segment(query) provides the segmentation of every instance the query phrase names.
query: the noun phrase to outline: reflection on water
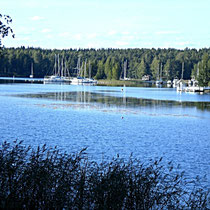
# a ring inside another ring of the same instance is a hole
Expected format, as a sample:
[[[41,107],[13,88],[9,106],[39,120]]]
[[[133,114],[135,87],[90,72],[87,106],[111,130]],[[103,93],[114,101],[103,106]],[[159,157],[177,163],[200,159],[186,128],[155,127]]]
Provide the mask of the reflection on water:
[[[202,95],[185,93],[180,94],[172,89],[112,87],[90,86],[54,85],[32,84],[12,84],[8,85],[0,84],[0,141],[11,141],[15,139],[24,140],[25,143],[34,146],[41,145],[45,143],[49,146],[57,146],[69,152],[76,152],[85,147],[88,147],[87,152],[90,158],[95,160],[108,159],[118,154],[122,157],[128,157],[132,153],[134,157],[139,158],[146,161],[152,158],[163,156],[166,161],[174,160],[175,164],[181,164],[182,168],[187,171],[187,176],[192,177],[208,174],[204,184],[209,187],[210,179],[210,168],[209,164],[210,154],[210,143],[209,139],[210,133],[210,95],[206,94]]]
[[[46,99],[70,102],[84,104],[90,103],[88,104],[94,104],[99,106],[114,107],[128,108],[151,107],[164,107],[171,108],[179,106],[180,107],[195,107],[202,110],[210,110],[210,103],[208,102],[193,102],[187,101],[183,102],[168,100],[159,100],[149,99],[130,97],[126,97],[126,94],[123,93],[122,96],[117,97],[105,94],[110,92],[108,91],[103,90],[105,91],[95,92],[86,91],[68,92],[51,92],[47,93],[29,94],[23,94],[15,95],[19,97]],[[120,91],[116,91],[114,92],[118,92]],[[112,92],[113,94],[113,91],[109,91]]]

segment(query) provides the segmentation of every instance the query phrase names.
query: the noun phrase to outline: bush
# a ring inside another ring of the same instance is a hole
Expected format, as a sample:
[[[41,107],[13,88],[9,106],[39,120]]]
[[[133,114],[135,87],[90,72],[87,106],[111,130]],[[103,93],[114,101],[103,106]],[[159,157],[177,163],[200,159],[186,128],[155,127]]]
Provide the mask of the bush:
[[[162,166],[162,159],[153,161],[146,165],[142,164],[139,160],[136,160],[131,157],[127,162],[118,157],[109,162],[98,163],[89,161],[85,153],[85,149],[76,154],[70,154],[64,153],[55,148],[47,148],[46,145],[39,147],[35,150],[17,141],[12,144],[5,142],[1,145],[0,152],[0,209],[100,209],[208,209],[208,192],[198,187],[196,182],[194,182],[194,188],[190,191],[186,189],[186,185],[193,183],[185,181],[184,173],[177,172],[170,162],[167,166]]]

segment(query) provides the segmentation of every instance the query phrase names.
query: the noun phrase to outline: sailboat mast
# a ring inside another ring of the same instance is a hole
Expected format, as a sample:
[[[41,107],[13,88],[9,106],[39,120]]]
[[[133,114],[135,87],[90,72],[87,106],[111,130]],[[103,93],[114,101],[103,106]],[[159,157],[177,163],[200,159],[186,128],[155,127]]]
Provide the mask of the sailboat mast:
[[[199,63],[198,61],[197,68],[197,79],[199,75]]]
[[[64,75],[64,61],[63,60],[64,58],[62,56],[61,69],[61,77],[65,76]]]
[[[60,66],[59,57],[59,53],[58,56],[58,74],[57,72],[58,76],[60,76]]]
[[[85,60],[84,69],[84,79],[86,76],[86,69],[87,59]]]
[[[158,62],[157,71],[157,80],[161,79],[158,77],[160,77],[159,74],[160,76],[159,69],[159,64]]]
[[[182,62],[182,72],[181,79],[183,79],[184,67],[184,62]]]
[[[31,75],[33,75],[33,61],[31,64]]]
[[[64,75],[66,78],[67,74],[66,63],[66,58],[65,61],[64,66],[65,64],[64,69]]]
[[[90,60],[89,63],[89,79],[91,79],[91,69]]]
[[[126,79],[126,75],[127,65],[127,59],[124,63],[124,81]]]
[[[79,76],[81,70],[80,67],[80,56],[78,57],[77,68],[77,76]]]
[[[57,57],[55,53],[55,59],[54,70],[54,74],[57,75],[57,62],[56,57]]]

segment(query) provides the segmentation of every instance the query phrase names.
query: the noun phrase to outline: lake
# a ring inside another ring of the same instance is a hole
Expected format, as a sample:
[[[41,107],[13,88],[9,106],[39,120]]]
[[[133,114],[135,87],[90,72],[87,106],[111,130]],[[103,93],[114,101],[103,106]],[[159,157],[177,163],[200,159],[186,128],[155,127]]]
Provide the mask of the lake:
[[[178,93],[175,89],[169,88],[116,87],[48,84],[18,83],[0,83],[0,141],[24,140],[24,144],[35,146],[46,144],[51,147],[56,146],[61,149],[70,152],[78,152],[83,148],[87,147],[88,158],[98,161],[110,159],[118,155],[123,158],[128,158],[131,154],[135,157],[145,161],[156,158],[163,157],[163,161],[168,162],[172,160],[175,165],[180,164],[181,170],[185,170],[188,177],[202,176],[207,175],[201,182],[207,187],[210,188],[210,94],[184,93]]]

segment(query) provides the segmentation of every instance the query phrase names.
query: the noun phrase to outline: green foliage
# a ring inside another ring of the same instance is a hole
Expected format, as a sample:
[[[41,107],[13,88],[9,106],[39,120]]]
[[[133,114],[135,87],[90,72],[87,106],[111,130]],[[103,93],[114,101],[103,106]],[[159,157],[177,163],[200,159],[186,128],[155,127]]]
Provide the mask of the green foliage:
[[[108,80],[112,79],[112,70],[111,57],[108,57],[105,63],[104,67],[104,71],[107,79],[110,79]]]
[[[171,61],[169,58],[164,66],[163,72],[164,74],[163,73],[164,76],[167,80],[172,79],[171,75],[172,67],[173,69]]]
[[[103,61],[102,60],[98,62],[97,70],[98,68],[97,73],[95,77],[97,79],[105,78],[104,68]]]
[[[0,48],[1,46],[1,38],[3,38],[7,36],[11,33],[13,38],[14,38],[13,30],[12,29],[9,25],[11,22],[12,24],[12,20],[10,16],[6,15],[4,15],[0,14]]]
[[[191,75],[192,79],[193,77],[197,80],[198,80],[198,76],[199,72],[198,68],[199,64],[194,64],[193,69]]]
[[[120,66],[118,62],[116,62],[113,58],[112,63],[112,79],[118,80],[120,76]]]
[[[198,79],[199,85],[203,86],[207,86],[210,80],[210,56],[206,53],[205,53],[202,58],[202,60],[199,64],[199,72]]]
[[[139,65],[138,63],[137,72],[137,78],[141,79],[143,75],[146,75],[147,73],[146,63],[145,62],[143,58],[140,63]]]
[[[159,67],[160,63],[158,59],[156,58],[158,57],[154,57],[153,61],[152,61],[150,69],[151,69],[151,73],[153,78],[158,79],[159,75],[158,77],[159,73]]]
[[[80,55],[81,61],[80,65],[87,60],[87,73],[88,71],[88,64],[91,63],[91,76],[97,79],[119,79],[122,74],[124,66],[124,62],[126,59],[128,63],[126,76],[133,79],[141,79],[143,75],[147,74],[151,75],[153,79],[157,79],[160,71],[161,63],[163,71],[162,74],[164,80],[171,79],[176,77],[181,78],[182,64],[184,61],[184,79],[190,79],[194,68],[194,65],[200,63],[203,59],[204,54],[210,54],[210,49],[203,49],[199,50],[191,49],[180,50],[174,49],[97,49],[99,50],[91,49],[82,49],[76,50],[72,49],[66,50],[46,50],[38,48],[27,48],[23,47],[19,48],[3,48],[0,58],[0,76],[17,76],[28,77],[30,74],[32,61],[34,65],[34,77],[43,77],[46,75],[52,74],[54,63],[54,58],[55,54],[58,54],[66,59],[67,67],[69,70],[71,76],[75,76],[75,68],[77,65],[78,58]],[[204,73],[209,71],[209,56],[204,59],[203,63],[207,63],[207,68],[201,67],[200,83],[209,81],[209,77],[207,73]],[[201,69],[205,69],[203,73]]]
[[[21,142],[15,142],[12,144],[5,142],[0,146],[0,209],[207,209],[208,205],[208,193],[198,186],[198,182],[187,182],[184,177],[184,173],[176,170],[170,161],[165,167],[161,163],[162,159],[153,161],[147,164],[143,164],[138,160],[131,158],[126,162],[118,157],[109,162],[96,163],[88,161],[85,154],[85,149],[77,154],[71,154],[63,153],[55,148],[47,148],[46,145],[33,149],[25,145]],[[186,190],[188,183],[192,190]]]

